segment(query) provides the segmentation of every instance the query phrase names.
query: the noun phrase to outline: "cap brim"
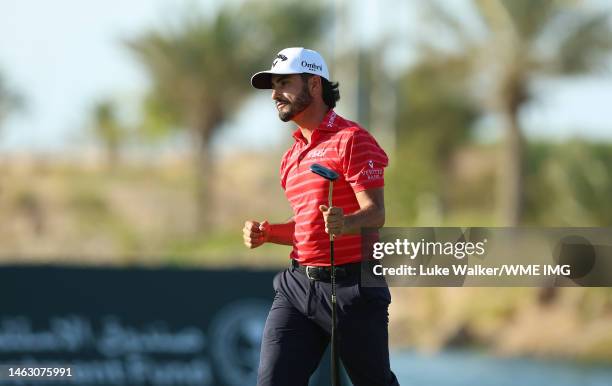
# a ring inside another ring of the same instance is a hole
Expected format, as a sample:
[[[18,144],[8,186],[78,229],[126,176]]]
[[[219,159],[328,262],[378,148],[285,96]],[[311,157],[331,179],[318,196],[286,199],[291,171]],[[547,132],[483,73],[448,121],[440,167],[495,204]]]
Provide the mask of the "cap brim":
[[[261,71],[251,76],[251,83],[254,88],[261,89],[272,89],[271,82],[272,75],[286,75],[295,74],[298,72],[288,72],[266,71]]]
[[[255,74],[251,77],[251,84],[254,88],[261,89],[271,89],[271,77],[272,73],[269,71],[262,71]]]

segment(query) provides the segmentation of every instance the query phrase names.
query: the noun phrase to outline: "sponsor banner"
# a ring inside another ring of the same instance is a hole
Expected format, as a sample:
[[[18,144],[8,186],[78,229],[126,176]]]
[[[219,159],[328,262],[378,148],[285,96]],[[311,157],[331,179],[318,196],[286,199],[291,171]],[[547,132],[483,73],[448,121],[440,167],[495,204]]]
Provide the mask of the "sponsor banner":
[[[1,267],[0,272],[0,385],[23,385],[44,380],[44,385],[189,385],[234,386],[255,385],[262,331],[273,297],[272,280],[276,271],[147,269],[105,269],[46,267]],[[327,385],[329,381],[329,358],[324,358],[318,371],[312,377],[310,385]]]
[[[522,286],[546,287],[563,286],[605,287],[612,286],[612,228],[460,228],[456,227],[406,228],[388,228],[363,230],[362,255],[369,257],[362,263],[362,284],[368,286],[486,286]]]

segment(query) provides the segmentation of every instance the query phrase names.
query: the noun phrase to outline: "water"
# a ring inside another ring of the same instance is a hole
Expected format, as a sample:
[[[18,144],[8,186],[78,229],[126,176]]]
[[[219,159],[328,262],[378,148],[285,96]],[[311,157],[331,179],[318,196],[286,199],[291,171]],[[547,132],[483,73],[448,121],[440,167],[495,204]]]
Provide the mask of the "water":
[[[612,366],[584,365],[568,362],[525,359],[496,358],[489,355],[468,351],[449,351],[433,355],[421,354],[409,351],[396,351],[391,354],[391,365],[402,386],[581,386],[612,386]]]

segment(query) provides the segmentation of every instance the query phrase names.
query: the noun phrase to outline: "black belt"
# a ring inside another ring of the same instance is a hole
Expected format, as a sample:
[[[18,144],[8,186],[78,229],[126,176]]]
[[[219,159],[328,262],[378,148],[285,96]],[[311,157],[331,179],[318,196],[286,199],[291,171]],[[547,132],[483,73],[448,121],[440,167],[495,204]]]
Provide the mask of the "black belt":
[[[295,260],[291,258],[291,266],[298,271],[302,273],[312,280],[323,281],[331,281],[331,266],[313,266],[301,265]],[[361,262],[355,262],[357,263],[352,263],[335,266],[336,276],[337,279],[342,279],[354,275],[359,274],[361,269]]]

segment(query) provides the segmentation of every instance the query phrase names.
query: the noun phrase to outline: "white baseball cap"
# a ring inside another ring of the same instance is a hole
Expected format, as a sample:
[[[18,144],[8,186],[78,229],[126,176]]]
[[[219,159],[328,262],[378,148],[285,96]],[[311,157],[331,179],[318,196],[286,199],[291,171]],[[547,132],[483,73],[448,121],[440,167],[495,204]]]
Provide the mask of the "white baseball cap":
[[[329,81],[329,72],[326,64],[322,56],[316,51],[300,47],[292,47],[281,50],[276,56],[269,71],[262,71],[255,74],[251,77],[251,83],[253,87],[260,89],[271,89],[271,78],[272,74],[293,74],[308,73],[320,76]]]

